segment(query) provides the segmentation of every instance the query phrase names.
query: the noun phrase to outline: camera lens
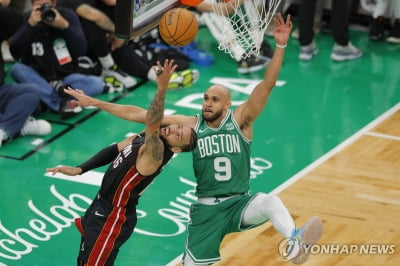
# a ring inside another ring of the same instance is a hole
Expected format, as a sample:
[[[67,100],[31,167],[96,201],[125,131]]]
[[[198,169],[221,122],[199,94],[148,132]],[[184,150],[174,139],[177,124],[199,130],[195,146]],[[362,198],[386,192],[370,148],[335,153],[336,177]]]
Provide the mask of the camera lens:
[[[51,5],[46,3],[47,4],[43,4],[40,8],[41,13],[41,17],[44,22],[48,22],[49,23],[53,21],[54,21],[56,15],[54,11],[53,10]]]

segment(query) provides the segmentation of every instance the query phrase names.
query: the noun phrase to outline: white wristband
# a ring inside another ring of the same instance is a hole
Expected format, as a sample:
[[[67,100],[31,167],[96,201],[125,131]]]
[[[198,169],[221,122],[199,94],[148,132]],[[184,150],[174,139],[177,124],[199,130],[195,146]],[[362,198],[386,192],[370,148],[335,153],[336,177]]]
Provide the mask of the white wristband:
[[[287,43],[283,45],[281,45],[277,43],[276,42],[276,47],[281,48],[286,48],[287,47]]]

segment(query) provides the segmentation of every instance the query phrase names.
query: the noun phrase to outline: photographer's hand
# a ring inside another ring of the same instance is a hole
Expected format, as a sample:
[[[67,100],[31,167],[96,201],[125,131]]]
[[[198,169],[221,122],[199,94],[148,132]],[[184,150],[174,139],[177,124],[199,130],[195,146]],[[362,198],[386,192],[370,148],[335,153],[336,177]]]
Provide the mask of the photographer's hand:
[[[53,10],[54,11],[56,15],[53,21],[48,23],[44,22],[47,24],[53,27],[61,29],[65,29],[69,27],[69,23],[54,7]]]
[[[32,8],[29,19],[28,18],[28,23],[33,27],[34,27],[42,20],[41,17],[40,5],[34,5]]]

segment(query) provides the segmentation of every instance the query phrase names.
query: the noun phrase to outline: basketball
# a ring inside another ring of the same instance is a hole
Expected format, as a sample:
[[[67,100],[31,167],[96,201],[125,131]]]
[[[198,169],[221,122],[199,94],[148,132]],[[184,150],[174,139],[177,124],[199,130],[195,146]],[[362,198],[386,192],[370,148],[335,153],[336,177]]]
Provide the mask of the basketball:
[[[184,8],[173,8],[164,13],[160,20],[159,26],[159,30],[161,37],[164,41],[170,45],[175,46],[181,47],[187,45],[193,41],[197,34],[198,30],[198,23],[196,18],[191,12]]]

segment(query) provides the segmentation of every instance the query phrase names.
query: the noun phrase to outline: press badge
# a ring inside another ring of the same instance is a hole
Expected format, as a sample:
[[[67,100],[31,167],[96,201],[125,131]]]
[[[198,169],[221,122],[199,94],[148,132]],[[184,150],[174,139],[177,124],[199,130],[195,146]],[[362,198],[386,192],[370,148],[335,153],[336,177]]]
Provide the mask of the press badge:
[[[72,58],[67,47],[65,40],[61,38],[59,38],[54,41],[53,48],[55,52],[57,58],[60,65],[63,65],[68,63],[72,61]]]

